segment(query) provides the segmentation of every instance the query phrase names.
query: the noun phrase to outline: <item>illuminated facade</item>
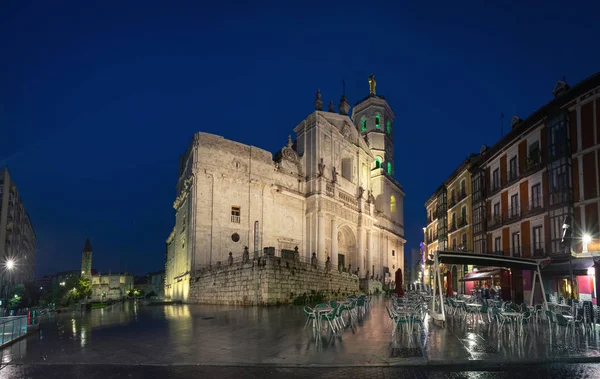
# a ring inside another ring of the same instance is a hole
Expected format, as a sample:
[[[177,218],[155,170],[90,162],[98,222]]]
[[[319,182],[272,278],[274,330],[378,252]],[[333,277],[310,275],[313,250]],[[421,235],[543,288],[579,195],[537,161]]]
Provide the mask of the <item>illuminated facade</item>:
[[[206,133],[196,133],[187,152],[180,159],[178,195],[174,204],[176,211],[175,227],[167,240],[165,270],[165,298],[188,301],[190,282],[199,268],[212,265],[227,264],[230,252],[236,261],[243,259],[244,247],[248,247],[250,259],[263,254],[294,255],[300,260],[309,261],[314,254],[320,265],[329,260],[330,269],[357,272],[359,277],[385,281],[393,280],[395,270],[404,266],[404,222],[403,215],[404,191],[394,177],[394,114],[384,97],[374,94],[374,78],[371,78],[371,93],[352,108],[352,116],[346,97],[342,96],[337,113],[331,102],[328,111],[323,111],[321,93],[317,93],[314,112],[294,128],[296,139],[289,137],[286,145],[276,154]]]
[[[552,92],[554,98],[524,120],[516,116],[511,119],[511,131],[492,147],[482,146],[479,160],[470,166],[472,225],[470,229],[473,243],[468,249],[478,253],[521,257],[550,258],[552,262],[542,269],[542,280],[546,293],[558,298],[571,296],[568,247],[562,246],[563,224],[569,215],[572,219],[573,240],[571,265],[573,269],[575,295],[584,300],[596,301],[595,277],[600,267],[593,262],[596,256],[600,257],[599,193],[600,141],[600,74],[596,74],[571,87],[564,81],[557,82]],[[530,299],[532,272],[511,269],[509,276],[501,282],[502,291],[517,303]],[[429,217],[434,203],[431,198],[426,205],[428,217],[427,233],[434,223]]]
[[[425,247],[428,253],[440,250],[473,251],[473,235],[472,224],[473,220],[472,207],[472,169],[479,163],[480,155],[473,154],[466,159],[461,164],[445,181],[435,192],[425,204],[427,219],[427,225],[425,229]],[[460,290],[464,292],[465,288],[459,281],[469,269],[468,267],[454,265],[450,267],[444,267],[444,271],[450,271],[452,275],[452,286],[455,291]],[[431,285],[430,267],[425,267],[425,283]]]

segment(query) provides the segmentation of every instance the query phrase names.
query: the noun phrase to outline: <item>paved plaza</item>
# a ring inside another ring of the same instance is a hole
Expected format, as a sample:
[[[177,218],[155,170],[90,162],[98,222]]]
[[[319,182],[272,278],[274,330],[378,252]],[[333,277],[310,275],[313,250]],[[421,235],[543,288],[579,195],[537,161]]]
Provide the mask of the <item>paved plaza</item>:
[[[474,369],[518,363],[571,362],[600,362],[600,328],[586,334],[579,332],[567,337],[549,333],[547,324],[540,324],[521,337],[499,334],[495,324],[480,323],[475,325],[451,319],[445,329],[426,322],[426,329],[410,338],[403,332],[392,338],[390,324],[384,306],[386,299],[374,298],[372,311],[337,336],[324,330],[319,340],[310,326],[304,330],[305,316],[301,307],[293,306],[259,308],[195,305],[175,305],[139,307],[127,302],[112,309],[95,310],[82,317],[62,314],[43,323],[41,332],[18,342],[2,351],[2,363],[7,364],[30,364],[191,365],[296,367],[311,366],[347,367],[368,366],[432,366],[457,364]]]
[[[165,366],[131,365],[9,365],[0,370],[0,377],[4,378],[55,379],[74,378],[89,379],[93,378],[112,379],[189,379],[208,378],[231,379],[255,379],[275,378],[286,379],[293,378],[344,379],[359,378],[382,379],[419,379],[423,378],[442,379],[531,379],[535,378],[570,379],[581,378],[592,379],[600,377],[600,364],[556,364],[537,366],[517,366],[505,367],[503,372],[490,369],[482,371],[467,371],[464,367],[441,368],[414,367],[408,368],[396,367],[297,368],[261,367],[231,367],[184,365]]]

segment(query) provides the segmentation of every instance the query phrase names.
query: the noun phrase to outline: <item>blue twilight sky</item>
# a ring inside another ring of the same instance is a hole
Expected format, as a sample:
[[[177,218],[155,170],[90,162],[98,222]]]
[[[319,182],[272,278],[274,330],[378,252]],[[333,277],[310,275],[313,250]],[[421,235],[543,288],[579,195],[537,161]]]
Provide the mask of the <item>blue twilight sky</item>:
[[[351,105],[368,94],[367,78],[372,71],[376,74],[378,94],[385,95],[397,116],[395,127],[396,176],[406,189],[405,222],[407,249],[418,247],[425,218],[423,204],[445,177],[471,152],[500,138],[500,112],[504,112],[507,126],[514,113],[524,118],[551,98],[552,85],[565,75],[571,85],[600,70],[600,51],[598,47],[600,3],[591,1],[570,2],[528,1],[526,6],[514,7],[503,1],[417,2],[413,5],[391,5],[395,2],[293,2],[107,1],[98,2],[4,0],[0,5],[0,165],[8,165],[22,195],[37,234],[37,275],[78,267],[85,238],[90,235],[94,252],[94,267],[103,271],[129,269],[139,273],[164,268],[164,244],[172,226],[178,161],[195,131],[205,131],[273,151],[283,146],[291,130],[312,111],[315,90],[321,88],[325,102],[339,102],[342,78],[347,82],[347,94]]]

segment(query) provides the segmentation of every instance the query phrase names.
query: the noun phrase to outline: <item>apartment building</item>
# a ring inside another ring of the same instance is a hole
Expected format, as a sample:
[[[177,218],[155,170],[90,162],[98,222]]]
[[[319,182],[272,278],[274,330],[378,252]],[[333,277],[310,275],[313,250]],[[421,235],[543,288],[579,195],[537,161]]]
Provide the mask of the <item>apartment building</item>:
[[[28,283],[34,281],[34,268],[36,256],[36,238],[33,227],[16,185],[7,167],[0,169],[0,267],[5,273],[0,284],[2,294],[6,296],[5,289],[16,284]]]
[[[424,231],[426,252],[430,253],[437,250],[443,250],[472,251],[473,241],[472,224],[472,198],[471,194],[472,178],[472,169],[480,160],[479,155],[471,154],[445,181],[428,200],[425,205],[427,213],[427,225]],[[451,273],[452,289],[464,292],[469,289],[459,281],[470,271],[469,267],[453,265],[445,269]],[[425,269],[425,283],[431,284],[430,269]]]
[[[573,270],[575,295],[596,302],[596,289],[595,276],[600,266],[594,262],[594,257],[600,257],[600,228],[598,222],[600,191],[600,74],[596,74],[571,87],[563,80],[557,82],[552,92],[553,99],[525,119],[515,116],[511,119],[511,131],[492,147],[483,146],[477,160],[469,167],[471,192],[467,194],[471,205],[466,211],[472,214],[472,225],[464,230],[471,233],[473,244],[467,247],[478,253],[530,258],[550,258],[551,263],[542,269],[542,282],[547,293],[559,297],[571,297],[570,266]],[[510,298],[518,302],[530,298],[532,272],[510,270]],[[569,215],[572,219],[574,244],[571,251],[561,244],[563,225]],[[432,202],[427,201],[426,207],[428,218]],[[450,234],[450,247],[455,237]]]

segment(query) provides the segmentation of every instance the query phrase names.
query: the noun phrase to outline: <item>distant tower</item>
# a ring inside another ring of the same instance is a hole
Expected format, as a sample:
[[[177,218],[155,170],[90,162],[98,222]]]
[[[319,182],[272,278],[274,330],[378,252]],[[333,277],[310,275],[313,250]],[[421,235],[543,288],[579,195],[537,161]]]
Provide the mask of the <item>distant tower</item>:
[[[91,244],[89,238],[87,238],[84,247],[82,255],[82,260],[81,273],[82,277],[87,278],[91,278],[92,256],[92,249]]]
[[[383,96],[376,95],[376,83],[373,73],[369,78],[369,95],[354,106],[353,111],[352,118],[361,135],[368,137],[371,151],[375,157],[375,168],[382,168],[386,174],[393,177],[395,172],[394,157],[394,113]]]

